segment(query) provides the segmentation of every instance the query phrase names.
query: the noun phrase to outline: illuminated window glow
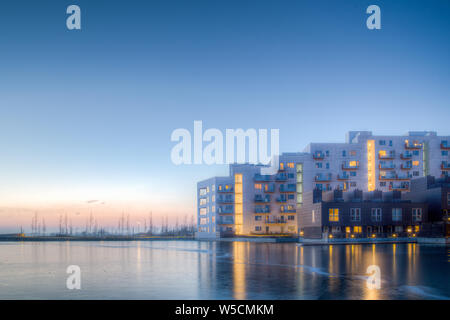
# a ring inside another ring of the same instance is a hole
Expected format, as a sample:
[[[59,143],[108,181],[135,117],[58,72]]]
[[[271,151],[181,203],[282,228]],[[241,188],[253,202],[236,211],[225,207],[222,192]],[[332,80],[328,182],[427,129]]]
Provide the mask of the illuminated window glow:
[[[243,218],[243,192],[242,194],[243,187],[242,183],[243,181],[242,174],[235,174],[235,226],[236,234],[242,234]]]
[[[338,222],[339,220],[339,209],[337,208],[329,208],[329,221],[332,222]]]
[[[368,140],[367,143],[367,148],[368,168],[368,191],[374,191],[375,189],[375,144],[374,140]]]

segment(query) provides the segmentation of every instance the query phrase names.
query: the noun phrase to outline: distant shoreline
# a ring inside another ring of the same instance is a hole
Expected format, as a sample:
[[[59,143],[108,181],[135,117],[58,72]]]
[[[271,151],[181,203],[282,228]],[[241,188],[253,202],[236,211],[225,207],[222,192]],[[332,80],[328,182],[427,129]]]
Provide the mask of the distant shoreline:
[[[18,236],[9,236],[7,237],[0,237],[0,242],[44,242],[67,241],[144,241],[167,240],[197,240],[192,236],[166,236],[168,237],[160,236],[137,237],[127,236],[116,236],[94,237],[72,236],[65,237],[45,236],[22,237]]]

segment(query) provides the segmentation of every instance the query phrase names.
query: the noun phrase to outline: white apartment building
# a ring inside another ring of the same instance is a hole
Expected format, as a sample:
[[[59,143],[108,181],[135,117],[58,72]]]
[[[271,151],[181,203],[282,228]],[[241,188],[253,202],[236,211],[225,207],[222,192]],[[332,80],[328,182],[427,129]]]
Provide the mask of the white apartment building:
[[[318,188],[324,190],[330,190],[338,188],[345,191],[355,189],[366,191],[380,190],[385,191],[399,190],[408,192],[411,178],[429,175],[439,177],[447,175],[450,170],[450,136],[437,136],[436,132],[425,131],[421,132],[410,132],[403,136],[376,136],[368,131],[352,131],[347,134],[346,143],[311,143],[306,147],[305,152],[311,153],[313,162],[312,168],[314,179],[307,188]]]
[[[280,157],[280,167],[276,175],[260,175],[261,166],[245,164],[230,165],[230,174],[226,177],[216,177],[199,182],[197,186],[198,216],[198,238],[215,239],[228,236],[297,234],[299,229],[297,211],[303,204],[303,194],[314,189],[330,190],[337,189],[345,191],[358,189],[364,191],[391,191],[395,190],[408,191],[411,178],[429,175],[437,177],[447,176],[450,171],[450,136],[438,136],[434,131],[410,132],[403,136],[376,136],[368,131],[352,131],[347,134],[345,143],[310,143],[302,153],[283,153]]]

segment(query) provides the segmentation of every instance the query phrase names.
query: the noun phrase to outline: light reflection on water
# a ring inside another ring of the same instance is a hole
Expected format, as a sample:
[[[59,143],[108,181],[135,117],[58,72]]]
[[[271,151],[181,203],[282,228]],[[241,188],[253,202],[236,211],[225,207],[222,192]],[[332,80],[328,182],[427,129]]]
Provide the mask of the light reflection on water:
[[[450,295],[450,251],[449,247],[411,244],[336,245],[328,246],[299,246],[293,243],[207,242],[185,241],[143,241],[139,242],[0,242],[0,299],[448,299]],[[81,290],[66,290],[66,267],[73,264],[81,266],[82,275]],[[379,265],[381,272],[381,290],[367,289],[366,284],[366,270],[369,265]]]

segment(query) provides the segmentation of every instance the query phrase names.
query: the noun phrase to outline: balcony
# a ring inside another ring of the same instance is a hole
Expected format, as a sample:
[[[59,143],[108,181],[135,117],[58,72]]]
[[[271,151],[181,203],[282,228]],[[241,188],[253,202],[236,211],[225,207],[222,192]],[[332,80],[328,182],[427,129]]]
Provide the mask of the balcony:
[[[380,175],[379,174],[379,179],[380,181],[397,180],[397,176],[394,172],[394,174]]]
[[[382,160],[391,160],[395,159],[395,152],[393,151],[388,152],[390,153],[384,153],[380,152],[379,155],[379,159]]]
[[[296,209],[292,206],[281,206],[280,208],[280,212],[283,213],[296,213]]]
[[[317,151],[313,153],[313,159],[316,160],[323,160],[325,158],[325,154],[321,151]]]
[[[412,168],[412,164],[401,164],[400,168],[403,170],[411,170]]]
[[[444,150],[450,150],[450,145],[449,145],[446,143],[441,143],[440,146],[441,149]]]
[[[395,164],[391,163],[380,163],[379,165],[379,169],[384,170],[394,170],[395,168]]]
[[[401,153],[400,158],[403,160],[407,160],[411,159],[413,155],[411,154],[413,153],[407,152],[403,153]]]
[[[219,187],[217,191],[220,193],[230,193],[234,192],[234,187],[231,185],[219,185]]]
[[[266,213],[270,213],[270,206],[266,205],[267,206],[255,206],[254,213],[261,214]]]
[[[337,180],[346,180],[350,179],[350,175],[349,175],[346,173],[342,173],[337,175]]]
[[[296,185],[294,184],[289,184],[285,185],[281,184],[279,188],[279,191],[282,192],[296,192]]]
[[[278,173],[276,176],[275,180],[278,181],[287,181],[288,179],[288,177],[286,173]]]
[[[273,183],[269,184],[266,184],[264,187],[264,192],[268,193],[272,193],[275,192],[275,184]]]
[[[422,149],[423,145],[421,143],[415,142],[411,142],[405,141],[405,149],[412,150],[417,150]]]
[[[267,175],[255,174],[254,179],[254,181],[263,182],[267,181],[271,181],[272,176],[271,175]]]
[[[448,163],[442,163],[441,166],[441,170],[448,171],[450,170],[450,164]]]
[[[389,190],[392,191],[408,191],[409,189],[409,183],[402,183],[398,184],[394,184],[389,186]]]
[[[222,218],[221,216],[218,220],[217,218],[217,224],[222,225],[234,225],[234,223],[233,219],[222,219]],[[229,218],[231,217],[226,217]]]
[[[217,207],[217,213],[220,214],[233,214],[233,210],[234,211],[232,206],[227,206],[223,207]]]
[[[333,179],[332,178],[331,174],[323,175],[325,174],[320,174],[315,176],[315,181],[318,182],[329,182]]]
[[[216,202],[221,203],[234,203],[234,199],[231,197],[217,197],[216,200]]]
[[[351,161],[349,162],[345,162],[342,166],[342,170],[357,170],[359,167],[359,161]]]
[[[288,222],[284,219],[276,218],[271,218],[273,219],[268,219],[264,221],[267,224],[285,224]]]
[[[408,173],[404,174],[401,174],[397,175],[397,180],[410,180],[412,177],[412,175]]]
[[[260,194],[256,194],[255,197],[254,201],[257,202],[261,203],[265,203],[270,202],[270,195],[266,195],[264,196]]]

